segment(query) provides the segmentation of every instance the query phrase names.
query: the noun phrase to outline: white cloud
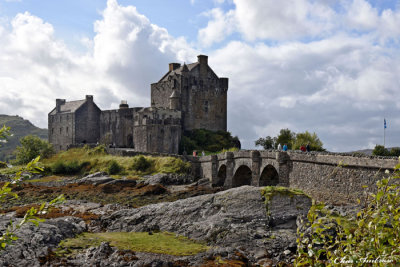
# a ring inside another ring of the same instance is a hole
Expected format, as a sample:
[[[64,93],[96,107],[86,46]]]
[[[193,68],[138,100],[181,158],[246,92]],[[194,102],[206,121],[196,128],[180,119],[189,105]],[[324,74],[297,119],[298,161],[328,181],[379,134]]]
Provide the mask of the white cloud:
[[[354,0],[347,8],[347,20],[349,26],[355,29],[364,30],[370,30],[376,28],[379,18],[377,9],[372,7],[371,4],[364,0]]]
[[[198,35],[198,40],[202,46],[207,47],[211,46],[213,43],[217,43],[222,41],[228,36],[235,30],[235,21],[234,12],[235,11],[231,10],[225,13],[219,8],[215,8],[205,14],[207,16],[211,17],[211,19],[206,27],[199,30]]]
[[[235,31],[240,33],[225,45],[209,52],[209,63],[219,77],[229,77],[228,110],[228,129],[240,137],[245,148],[251,148],[260,136],[276,135],[281,128],[288,128],[297,132],[306,130],[317,133],[328,149],[344,151],[353,150],[379,142],[382,128],[381,118],[386,117],[390,124],[387,135],[389,142],[400,142],[400,120],[394,120],[398,117],[400,98],[398,91],[400,84],[399,50],[398,45],[400,18],[400,10],[385,10],[379,13],[365,1],[358,0],[348,1],[336,11],[332,8],[334,0],[316,1],[296,0],[288,1],[234,0],[236,8],[232,10],[213,9],[209,12],[210,20],[208,26],[198,32],[198,40],[205,49],[221,42]],[[198,52],[182,37],[172,37],[167,30],[153,24],[133,6],[121,6],[114,0],[109,0],[100,20],[95,23],[95,35],[94,39],[82,38],[81,42],[88,49],[83,53],[77,52],[55,37],[55,28],[41,19],[28,13],[17,15],[8,26],[0,22],[0,81],[2,93],[0,100],[0,113],[18,114],[45,128],[47,123],[47,114],[54,106],[54,98],[82,99],[85,94],[94,94],[95,100],[103,109],[116,107],[121,99],[127,99],[131,106],[149,106],[150,83],[158,80],[168,69],[167,63],[175,61],[193,62]]]
[[[196,53],[186,42],[184,38],[172,38],[166,30],[150,23],[146,17],[138,13],[135,7],[130,6],[126,7],[120,6],[116,0],[109,0],[100,20],[95,22],[95,36],[93,40],[86,38],[82,41],[88,46],[87,54],[80,54],[69,49],[62,41],[55,38],[53,26],[39,18],[28,13],[18,14],[11,22],[10,27],[2,27],[0,38],[0,82],[2,86],[2,96],[0,100],[0,113],[11,114],[18,114],[32,121],[42,127],[47,127],[47,114],[54,106],[54,98],[65,98],[69,100],[82,99],[87,94],[94,94],[96,103],[103,108],[116,107],[121,99],[127,99],[130,105],[141,106],[148,106],[150,102],[149,98],[150,82],[156,82],[168,69],[168,63],[174,61],[194,60]]]
[[[236,7],[236,15],[240,31],[246,39],[250,40],[263,39],[284,40],[288,39],[293,40],[300,37],[309,36],[317,36],[331,29],[333,24],[332,17],[336,14],[329,6],[324,4],[323,1],[291,0],[285,1],[263,0],[234,0]]]

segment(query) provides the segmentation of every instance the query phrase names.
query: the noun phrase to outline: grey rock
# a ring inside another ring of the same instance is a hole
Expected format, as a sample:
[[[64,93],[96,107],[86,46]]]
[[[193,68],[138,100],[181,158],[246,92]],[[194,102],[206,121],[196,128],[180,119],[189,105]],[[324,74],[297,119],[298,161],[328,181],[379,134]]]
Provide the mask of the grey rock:
[[[76,181],[79,184],[89,184],[98,185],[110,182],[116,180],[108,176],[107,175],[105,172],[98,172],[93,174],[92,174],[82,178]]]
[[[42,223],[37,227],[31,224],[24,224],[16,233],[19,239],[15,241],[12,245],[7,246],[5,250],[0,253],[0,266],[40,266],[40,257],[45,257],[48,253],[49,250],[57,246],[60,241],[66,238],[72,237],[84,231],[85,229],[82,219],[71,217],[61,217],[63,218],[49,219]],[[4,231],[8,225],[10,217],[1,215],[0,218],[0,232]],[[15,220],[16,224],[21,220]]]
[[[131,187],[135,187],[137,183],[135,180],[125,179],[112,179],[114,180],[104,183],[104,185],[113,185],[122,186]]]
[[[145,179],[144,183],[147,184],[153,185],[157,184],[168,185],[180,185],[193,183],[194,179],[193,177],[189,175],[169,174],[158,173],[158,174],[142,177]]]

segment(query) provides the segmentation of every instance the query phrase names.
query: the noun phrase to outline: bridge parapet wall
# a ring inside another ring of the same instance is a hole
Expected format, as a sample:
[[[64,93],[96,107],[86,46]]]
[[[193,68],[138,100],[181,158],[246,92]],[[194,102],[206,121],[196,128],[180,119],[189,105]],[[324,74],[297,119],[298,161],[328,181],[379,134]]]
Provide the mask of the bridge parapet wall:
[[[369,186],[369,191],[376,191],[375,183],[385,175],[385,170],[393,171],[395,165],[399,163],[397,158],[372,157],[364,156],[355,156],[347,154],[327,153],[312,152],[308,153],[294,151],[286,152],[282,152],[274,150],[266,151],[247,151],[229,152],[212,156],[199,157],[195,159],[198,165],[198,170],[200,177],[209,178],[213,183],[218,180],[218,172],[221,168],[226,168],[224,187],[229,188],[233,186],[232,180],[236,172],[242,166],[247,166],[251,171],[251,184],[257,186],[259,185],[263,170],[267,167],[275,169],[279,176],[279,185],[287,186],[300,189],[318,200],[336,204],[355,203],[357,199],[362,197],[363,191],[363,185]]]

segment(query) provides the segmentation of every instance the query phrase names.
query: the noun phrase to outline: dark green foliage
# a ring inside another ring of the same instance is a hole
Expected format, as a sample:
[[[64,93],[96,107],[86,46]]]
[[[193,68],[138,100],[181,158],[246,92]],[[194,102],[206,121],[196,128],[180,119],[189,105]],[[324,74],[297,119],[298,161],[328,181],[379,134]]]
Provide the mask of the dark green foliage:
[[[396,166],[394,174],[390,174],[390,170],[384,171],[387,176],[377,182],[375,193],[371,193],[371,190],[365,192],[365,198],[358,203],[362,205],[362,209],[357,214],[357,218],[350,222],[340,217],[324,216],[325,211],[323,204],[314,204],[307,215],[309,231],[299,232],[299,238],[297,239],[298,249],[295,266],[339,266],[342,259],[347,262],[346,266],[396,266],[400,261],[400,186],[399,181],[400,175],[400,164]],[[365,264],[369,262],[374,264]]]
[[[51,167],[51,171],[53,174],[57,174],[72,175],[80,173],[83,169],[90,165],[90,163],[88,162],[84,162],[80,164],[78,161],[74,160],[75,161],[58,161],[54,163]]]
[[[7,137],[7,143],[1,143],[0,150],[0,161],[9,161],[15,158],[15,154],[13,153],[19,144],[19,140],[23,137],[29,135],[34,135],[46,140],[48,139],[47,133],[47,129],[42,129],[38,128],[28,121],[23,119],[22,117],[16,116],[0,115],[0,127],[4,125],[11,127],[10,133],[13,135]]]
[[[282,145],[287,144],[288,148],[291,149],[292,149],[292,145],[295,140],[296,136],[295,132],[290,131],[292,130],[286,129],[281,129],[279,134],[276,138],[276,143]]]
[[[216,152],[234,147],[239,148],[240,150],[241,145],[238,137],[232,137],[231,132],[219,131],[216,132],[203,129],[197,129],[190,131],[186,131],[182,137],[180,148],[180,154],[184,151],[191,154],[193,150],[209,152]]]
[[[131,168],[136,171],[139,171],[144,172],[150,168],[151,166],[151,161],[145,158],[145,157],[141,155],[139,156],[134,158],[134,163],[133,163]]]
[[[295,139],[293,142],[292,149],[296,150],[300,149],[301,146],[306,146],[308,143],[310,146],[310,150],[313,151],[325,151],[324,147],[323,149],[323,144],[316,134],[317,133],[311,133],[307,131],[305,132],[296,134]]]
[[[372,153],[373,155],[378,156],[390,156],[390,152],[385,147],[381,145],[376,145]]]
[[[317,133],[311,133],[307,131],[303,133],[299,133],[297,134],[288,129],[281,129],[279,135],[276,137],[267,136],[266,138],[260,138],[254,142],[256,146],[261,146],[265,149],[277,148],[280,143],[282,147],[285,143],[289,149],[297,150],[302,146],[310,145],[310,151],[325,151],[323,144],[316,134]]]
[[[390,155],[393,156],[399,157],[400,155],[400,148],[396,147],[397,148],[392,148],[390,152]]]
[[[110,175],[114,175],[119,173],[121,172],[123,168],[119,165],[117,161],[113,160],[111,161],[110,162],[108,168],[108,172]]]
[[[255,141],[255,145],[258,146],[262,146],[265,150],[270,149],[271,149],[277,148],[277,142],[276,144],[277,138],[277,137],[272,138],[271,136],[267,136],[266,138],[259,138],[259,139]]]
[[[7,168],[7,163],[0,161],[0,169],[5,168]]]
[[[29,135],[20,139],[21,145],[17,147],[15,154],[16,154],[16,158],[15,163],[18,164],[25,164],[29,162],[38,156],[42,158],[47,158],[51,156],[54,152],[52,145],[46,141],[36,136]]]

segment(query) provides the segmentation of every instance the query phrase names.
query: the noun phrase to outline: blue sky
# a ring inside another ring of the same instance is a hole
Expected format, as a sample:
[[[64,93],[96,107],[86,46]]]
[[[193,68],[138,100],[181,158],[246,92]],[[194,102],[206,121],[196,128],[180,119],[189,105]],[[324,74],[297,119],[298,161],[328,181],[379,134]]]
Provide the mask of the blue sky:
[[[55,98],[80,99],[86,94],[94,94],[95,102],[103,109],[116,108],[121,99],[127,100],[131,106],[149,106],[150,83],[157,81],[166,71],[168,62],[195,62],[197,54],[208,54],[211,67],[220,77],[230,77],[228,99],[228,128],[235,135],[239,136],[245,148],[254,148],[254,140],[261,136],[274,136],[284,127],[298,132],[309,131],[317,133],[329,151],[347,151],[373,147],[383,142],[383,118],[387,119],[387,146],[400,146],[400,65],[400,2],[383,0],[289,0],[285,1],[265,0],[138,0],[96,0],[66,1],[0,0],[0,83],[2,87],[0,98],[0,113],[23,116],[42,128],[47,126],[47,113],[53,108]]]

